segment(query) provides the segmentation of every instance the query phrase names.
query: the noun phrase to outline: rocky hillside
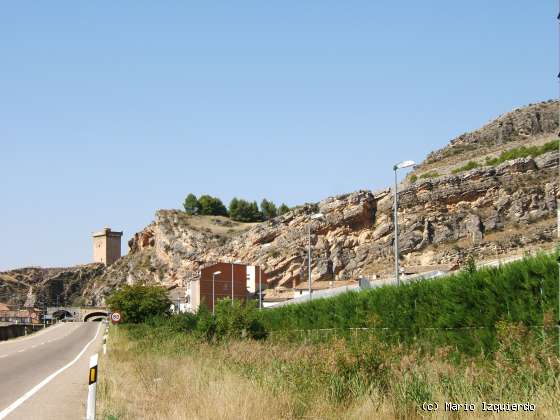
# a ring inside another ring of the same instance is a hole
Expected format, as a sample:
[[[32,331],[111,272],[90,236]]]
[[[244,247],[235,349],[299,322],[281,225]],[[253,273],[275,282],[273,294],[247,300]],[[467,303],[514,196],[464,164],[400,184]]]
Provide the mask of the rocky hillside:
[[[494,259],[535,249],[551,248],[554,244],[558,193],[558,149],[548,150],[537,156],[528,156],[487,164],[490,159],[498,157],[505,151],[524,146],[542,145],[557,137],[559,102],[549,101],[516,110],[500,117],[479,130],[460,136],[442,149],[431,153],[401,188],[399,209],[400,241],[404,266],[408,268],[443,264],[460,265],[470,253],[478,260]],[[175,210],[159,210],[152,224],[131,239],[129,255],[110,268],[105,274],[89,285],[86,293],[91,302],[99,302],[108,291],[125,282],[153,282],[165,284],[187,283],[204,264],[219,261],[236,261],[262,265],[271,277],[271,286],[277,289],[290,288],[305,280],[305,264],[308,228],[311,227],[313,252],[312,277],[314,281],[354,279],[361,275],[387,275],[392,267],[393,226],[392,217],[392,191],[388,189],[376,192],[360,191],[300,207],[283,216],[252,227],[248,231],[229,234],[208,228],[200,228],[198,218]],[[459,170],[470,159],[477,159],[476,168]],[[324,214],[325,220],[313,220],[309,217],[318,211]],[[417,177],[428,171],[430,177]]]
[[[559,153],[554,141],[558,138],[558,101],[549,101],[518,109],[500,117],[474,132],[461,135],[444,148],[430,153],[400,187],[399,221],[402,264],[408,271],[444,264],[461,265],[470,253],[478,260],[492,260],[537,249],[553,248],[555,242],[557,201],[559,197],[558,173]],[[310,227],[313,257],[312,281],[355,279],[362,275],[389,276],[393,265],[392,190],[360,191],[326,199],[318,203],[301,206],[282,216],[262,224],[244,225],[217,217],[190,216],[178,210],[158,210],[154,222],[129,240],[130,253],[108,268],[93,268],[73,274],[37,275],[36,281],[14,278],[13,283],[0,282],[1,290],[25,290],[25,285],[42,284],[46,299],[52,299],[55,284],[63,284],[68,297],[82,295],[87,304],[102,304],[106,295],[123,283],[187,284],[203,265],[218,261],[237,262],[262,265],[271,278],[271,287],[278,291],[295,286],[306,280],[306,263],[308,232]],[[310,216],[318,212],[324,213],[324,220],[313,220]],[[56,283],[64,275],[67,282]]]
[[[79,305],[83,303],[82,295],[86,284],[93,279],[101,276],[105,269],[103,264],[88,264],[69,268],[40,268],[36,267],[24,268],[0,273],[0,302],[20,307],[25,306],[33,306],[41,308],[45,305],[54,305],[58,303],[66,305]]]
[[[444,148],[431,152],[423,163],[417,167],[414,173],[418,175],[432,171],[438,171],[442,174],[450,173],[452,169],[459,167],[466,162],[471,160],[478,161],[483,161],[487,158],[494,158],[504,151],[513,148],[523,146],[527,147],[542,144],[558,137],[558,116],[559,102],[551,100],[516,109],[497,118],[477,130],[463,134],[454,139]]]

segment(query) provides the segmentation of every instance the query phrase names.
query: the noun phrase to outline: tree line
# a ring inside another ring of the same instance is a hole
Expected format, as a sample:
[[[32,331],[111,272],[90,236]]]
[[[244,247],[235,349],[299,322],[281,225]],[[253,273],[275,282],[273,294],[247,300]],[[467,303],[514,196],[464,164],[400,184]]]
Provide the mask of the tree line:
[[[185,212],[190,215],[203,215],[224,216],[236,221],[245,222],[257,222],[269,220],[280,215],[287,213],[291,209],[284,203],[277,207],[275,203],[266,199],[261,200],[260,207],[255,200],[251,202],[247,200],[234,197],[227,208],[219,198],[208,195],[203,195],[197,198],[194,194],[190,193],[185,199],[183,205]]]

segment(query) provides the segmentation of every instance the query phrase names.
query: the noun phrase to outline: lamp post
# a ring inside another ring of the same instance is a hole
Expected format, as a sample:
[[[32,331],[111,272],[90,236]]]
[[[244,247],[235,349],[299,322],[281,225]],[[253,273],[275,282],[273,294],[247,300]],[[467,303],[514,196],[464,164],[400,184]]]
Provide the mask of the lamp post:
[[[260,264],[259,266],[259,310],[263,309],[262,308],[262,287],[261,283],[262,271]]]
[[[398,228],[398,192],[397,173],[398,169],[401,169],[411,167],[415,165],[415,162],[411,160],[407,160],[399,163],[393,166],[395,180],[394,199],[394,248],[395,270],[395,274],[397,285],[400,285],[399,260]]]
[[[215,278],[216,276],[221,274],[221,271],[217,271],[212,274],[212,312],[214,315],[215,311]]]
[[[311,270],[311,258],[312,260],[311,251],[311,221],[310,221],[308,225],[308,288],[309,300],[312,300],[312,291]],[[310,218],[312,220],[323,219],[324,219],[324,215],[321,213],[315,213],[317,214],[313,214]]]

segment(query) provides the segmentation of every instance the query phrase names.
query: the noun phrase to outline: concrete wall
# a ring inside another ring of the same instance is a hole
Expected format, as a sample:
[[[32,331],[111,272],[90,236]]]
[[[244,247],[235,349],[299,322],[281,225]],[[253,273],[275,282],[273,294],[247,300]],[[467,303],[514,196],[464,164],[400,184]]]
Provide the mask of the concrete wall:
[[[34,326],[18,324],[12,324],[10,325],[0,325],[0,341],[8,340],[9,339],[14,338],[25,335],[26,333],[29,334],[44,327],[41,325]]]

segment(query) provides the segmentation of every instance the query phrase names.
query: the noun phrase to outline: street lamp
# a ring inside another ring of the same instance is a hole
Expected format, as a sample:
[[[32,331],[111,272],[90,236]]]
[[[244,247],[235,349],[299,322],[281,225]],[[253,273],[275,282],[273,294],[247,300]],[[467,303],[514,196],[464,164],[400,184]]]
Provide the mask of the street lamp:
[[[398,230],[398,218],[397,214],[398,206],[398,194],[397,173],[398,169],[402,169],[414,166],[415,162],[411,160],[407,160],[399,163],[393,166],[394,174],[395,178],[394,201],[394,243],[395,273],[397,284],[400,285],[399,260]]]
[[[259,266],[259,310],[263,309],[262,308],[262,288],[261,283],[262,273],[262,269],[260,265]]]
[[[215,311],[215,278],[216,276],[221,274],[221,271],[217,271],[213,273],[212,278],[212,312],[214,315]]]
[[[311,270],[311,220],[308,225],[308,288],[309,300],[313,299],[312,298],[312,293]],[[324,214],[320,213],[315,213],[317,214],[313,214],[310,218],[312,220],[324,219]]]

